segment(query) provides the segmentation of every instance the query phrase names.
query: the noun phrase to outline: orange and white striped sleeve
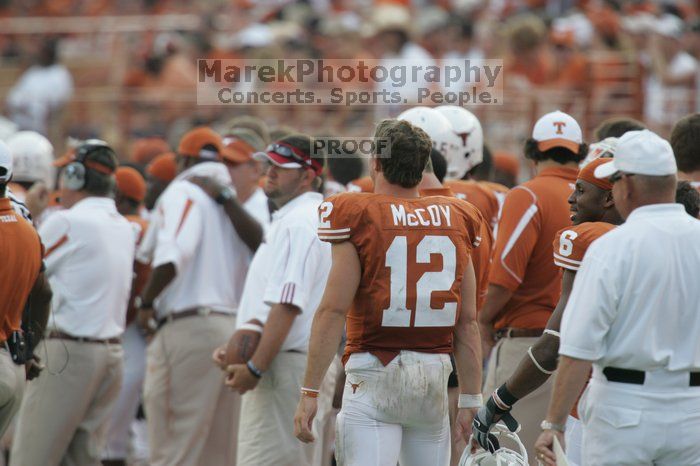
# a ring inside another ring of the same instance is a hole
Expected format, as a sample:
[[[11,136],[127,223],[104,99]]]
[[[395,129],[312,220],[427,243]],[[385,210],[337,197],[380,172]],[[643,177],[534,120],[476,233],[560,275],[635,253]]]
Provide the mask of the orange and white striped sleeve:
[[[355,212],[356,200],[357,193],[342,193],[330,197],[320,204],[318,211],[319,213],[319,219],[318,236],[320,240],[332,243],[341,243],[345,241],[349,241],[356,229],[357,212]]]

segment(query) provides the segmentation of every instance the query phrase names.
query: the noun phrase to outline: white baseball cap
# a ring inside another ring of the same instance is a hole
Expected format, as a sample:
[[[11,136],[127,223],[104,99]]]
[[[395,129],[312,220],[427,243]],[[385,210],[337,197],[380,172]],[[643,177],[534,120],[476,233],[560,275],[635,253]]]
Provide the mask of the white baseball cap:
[[[0,169],[4,169],[2,174],[0,172],[0,183],[7,184],[5,183],[9,182],[12,176],[13,164],[13,159],[10,150],[8,146],[4,141],[0,141]]]
[[[571,116],[561,111],[556,111],[544,115],[537,121],[533,129],[532,138],[538,142],[538,150],[545,151],[557,147],[563,147],[577,153],[582,143],[582,132],[580,127],[576,120]]]
[[[677,174],[677,167],[672,148],[669,142],[649,130],[629,131],[619,138],[614,157],[611,162],[598,166],[594,173],[597,178],[606,178],[618,172],[654,176],[661,176]]]

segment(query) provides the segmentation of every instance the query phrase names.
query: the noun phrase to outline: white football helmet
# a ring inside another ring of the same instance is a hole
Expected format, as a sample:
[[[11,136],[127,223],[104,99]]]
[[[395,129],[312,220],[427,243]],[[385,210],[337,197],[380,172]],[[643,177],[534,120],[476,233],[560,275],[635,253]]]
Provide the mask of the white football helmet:
[[[43,181],[47,186],[51,186],[53,179],[53,168],[52,163],[54,159],[53,146],[45,136],[33,131],[20,131],[9,137],[7,142],[14,159],[14,174],[13,181],[20,182],[30,182]]]
[[[461,140],[453,130],[449,120],[436,110],[432,108],[418,106],[420,107],[414,107],[401,113],[396,119],[407,121],[425,131],[431,139],[434,147],[446,158],[448,165],[448,169],[447,176],[450,177],[450,168],[454,163],[453,161],[461,157]]]
[[[480,449],[474,454],[469,453],[472,438],[463,453],[458,466],[528,466],[528,457],[527,452],[516,432],[510,432],[505,425],[499,423],[494,426],[490,432],[497,437],[501,446],[497,451],[492,454],[486,450]],[[519,452],[513,450],[503,446],[503,440],[508,439],[517,445]]]
[[[614,137],[609,137],[600,141],[590,144],[587,155],[583,161],[579,165],[580,170],[594,160],[602,157],[605,158],[613,158],[618,142],[618,138]]]
[[[483,132],[482,127],[477,117],[465,108],[452,105],[444,105],[436,108],[436,110],[446,117],[451,124],[454,132],[460,138],[461,157],[457,157],[454,161],[448,161],[448,167],[447,178],[453,178],[460,179],[470,170],[479,164],[483,161]]]

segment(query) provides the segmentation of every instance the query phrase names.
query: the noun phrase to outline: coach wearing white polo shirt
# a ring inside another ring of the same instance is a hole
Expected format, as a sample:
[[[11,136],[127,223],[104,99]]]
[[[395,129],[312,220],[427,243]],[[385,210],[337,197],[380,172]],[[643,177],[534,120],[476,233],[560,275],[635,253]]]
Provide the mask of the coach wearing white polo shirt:
[[[136,235],[129,222],[118,213],[112,196],[117,159],[115,153],[103,141],[89,140],[77,148],[75,158],[63,171],[61,181],[61,201],[66,209],[52,215],[41,226],[39,232],[45,247],[46,274],[53,290],[52,314],[49,320],[45,350],[40,346],[36,351],[47,367],[38,378],[29,383],[19,414],[11,456],[11,465],[99,464],[107,419],[121,386],[123,353],[120,339],[125,327],[126,310],[130,292]]]
[[[242,399],[237,460],[237,466],[305,466],[311,464],[314,448],[297,441],[293,434],[293,418],[300,391],[313,315],[320,301],[331,264],[330,247],[318,239],[316,232],[318,225],[318,208],[324,198],[318,191],[323,162],[310,156],[311,144],[309,137],[296,135],[287,137],[270,146],[256,157],[268,163],[265,193],[277,208],[265,240],[255,254],[246,279],[238,321],[239,327],[254,318],[265,324],[261,341],[247,365],[233,365],[228,368],[227,386],[245,394]]]
[[[687,214],[682,205],[674,204],[676,188],[676,165],[670,144],[649,130],[628,132],[620,138],[614,160],[597,168],[594,176],[612,180],[615,205],[626,222],[594,242],[587,251],[575,281],[562,321],[559,369],[547,417],[542,426],[544,430],[537,442],[538,458],[554,465],[551,447],[554,435],[562,441],[566,417],[587,379],[592,364],[594,374],[578,408],[583,424],[583,465],[597,466],[652,465],[700,465],[700,288],[697,281],[700,268],[700,222]]]
[[[249,249],[241,238],[243,233],[234,227],[222,208],[200,188],[186,179],[193,175],[211,177],[220,184],[231,185],[229,173],[221,162],[223,150],[221,137],[210,128],[198,127],[185,134],[178,147],[178,164],[180,173],[159,198],[152,223],[158,230],[152,262],[153,271],[141,295],[138,320],[147,332],[155,334],[147,349],[147,370],[144,385],[144,398],[150,446],[150,466],[189,465],[233,465],[235,458],[239,396],[224,387],[222,373],[211,364],[210,357],[215,348],[224,343],[235,327],[235,315],[250,256]]]

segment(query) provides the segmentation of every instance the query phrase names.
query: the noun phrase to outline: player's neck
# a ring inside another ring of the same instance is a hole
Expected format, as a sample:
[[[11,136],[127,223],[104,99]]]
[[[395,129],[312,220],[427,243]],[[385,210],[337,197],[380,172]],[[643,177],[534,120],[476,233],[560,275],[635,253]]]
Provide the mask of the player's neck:
[[[553,160],[543,160],[536,163],[536,171],[539,175],[543,170],[550,168],[578,168],[578,164],[575,162],[570,162],[563,164],[561,164]]]
[[[374,193],[403,198],[418,198],[419,196],[418,186],[411,188],[404,188],[398,185],[389,183],[379,172],[374,181]]]

